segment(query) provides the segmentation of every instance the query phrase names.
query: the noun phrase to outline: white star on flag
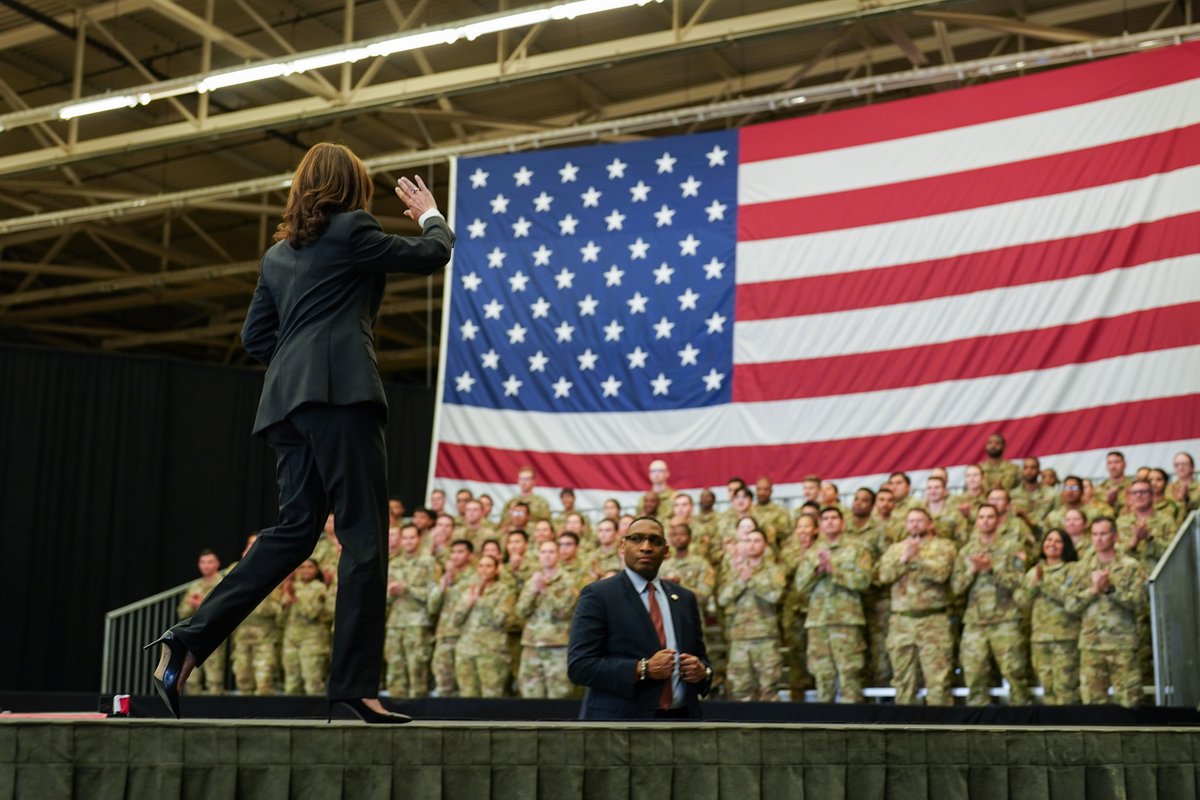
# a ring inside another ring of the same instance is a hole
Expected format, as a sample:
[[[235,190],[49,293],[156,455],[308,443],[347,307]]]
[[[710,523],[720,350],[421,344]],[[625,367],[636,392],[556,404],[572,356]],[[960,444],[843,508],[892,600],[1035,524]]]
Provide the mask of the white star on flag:
[[[649,298],[645,297],[639,292],[635,292],[635,295],[626,302],[630,307],[630,314],[644,313],[646,310],[646,306]]]
[[[721,279],[725,263],[719,261],[715,256],[703,266],[705,271],[706,280],[715,279]]]
[[[554,394],[555,398],[564,398],[569,396],[573,383],[569,381],[563,376],[553,384]]]
[[[520,325],[520,323],[515,323],[514,326],[506,331],[510,344],[524,343],[527,329]]]
[[[579,222],[579,220],[569,213],[563,219],[559,220],[560,235],[574,235]]]
[[[471,239],[481,238],[485,236],[487,223],[477,217],[467,227]]]
[[[588,348],[576,358],[579,362],[579,367],[581,371],[590,370],[594,369],[596,362],[600,357]]]
[[[724,213],[727,209],[727,205],[722,203],[718,200],[714,199],[706,209],[708,218],[708,222],[712,222],[724,219]]]
[[[469,319],[460,326],[461,337],[463,341],[474,340],[480,328]]]
[[[533,319],[546,318],[552,305],[542,297],[539,297],[537,301],[530,306]]]
[[[615,376],[609,375],[607,379],[601,383],[604,397],[617,397],[619,389],[622,385],[621,381],[615,379]]]
[[[555,277],[557,288],[561,290],[567,288],[571,288],[573,285],[573,281],[575,274],[569,271],[564,267]]]
[[[683,350],[676,351],[680,358],[681,366],[692,365],[698,365],[697,358],[700,353],[699,349],[693,347],[691,343],[688,343]]]
[[[497,214],[506,213],[509,202],[509,199],[501,193],[491,200],[490,202],[493,214]]]
[[[656,220],[656,227],[662,227],[671,225],[676,212],[664,203],[659,210],[654,213]]]
[[[531,185],[531,181],[534,173],[522,165],[518,171],[513,174],[516,186],[527,186]]]
[[[672,276],[675,270],[664,262],[652,273],[655,275],[655,285],[665,284],[669,284]]]
[[[515,375],[510,375],[507,380],[502,383],[505,391],[505,396],[517,396],[519,390],[522,386],[523,382],[517,379]]]
[[[722,316],[718,312],[714,312],[706,321],[707,331],[710,334],[723,332],[726,317]]]
[[[563,167],[558,170],[561,177],[561,183],[575,182],[579,167],[570,162],[567,162]]]
[[[544,372],[549,359],[540,349],[532,356],[528,357],[530,372]]]
[[[711,391],[720,390],[723,379],[725,375],[712,368],[707,375],[701,377],[705,383],[706,390]]]
[[[643,202],[647,200],[651,187],[640,180],[636,185],[629,187],[632,197],[631,202]]]
[[[693,310],[697,308],[696,304],[701,295],[692,291],[690,287],[685,290],[684,294],[678,296],[678,300],[680,304],[680,310]]]
[[[625,273],[614,264],[604,274],[606,281],[606,287],[621,286],[621,280]]]
[[[493,347],[488,352],[481,354],[481,360],[483,368],[492,369],[497,369],[500,362],[500,356]]]
[[[494,319],[498,320],[504,307],[498,300],[493,298],[491,301],[483,306],[484,313],[486,319]]]
[[[575,329],[565,320],[563,320],[558,327],[554,329],[559,343],[571,341]]]
[[[638,346],[626,356],[629,361],[630,369],[644,368],[648,354]]]
[[[609,215],[604,218],[607,224],[607,230],[610,231],[619,230],[623,229],[623,223],[626,218],[627,217],[618,210],[614,209]]]
[[[585,192],[580,195],[583,203],[583,207],[598,207],[600,197],[603,194],[590,185],[586,192]]]
[[[601,251],[601,247],[597,245],[590,239],[585,246],[580,249],[582,260],[583,263],[592,262],[596,262]]]
[[[489,268],[502,268],[506,255],[506,253],[497,246],[493,248],[493,250],[488,253],[488,264]]]
[[[471,181],[472,187],[474,189],[482,188],[486,187],[488,175],[490,174],[477,167],[473,173],[469,176]]]
[[[554,198],[548,194],[543,190],[540,194],[533,198],[535,210],[537,212],[549,212]]]
[[[521,216],[517,221],[512,224],[514,238],[521,238],[528,237],[532,222]]]
[[[698,191],[702,183],[694,178],[694,176],[689,175],[686,181],[679,184],[682,191],[682,197],[698,197]]]
[[[455,378],[456,382],[456,391],[463,392],[469,393],[476,380],[468,372],[464,371],[463,373]]]
[[[631,252],[630,256],[631,260],[646,259],[650,245],[639,236],[636,241],[632,243],[628,246]]]
[[[529,277],[519,270],[518,272],[508,278],[512,292],[517,292],[524,291],[529,280]]]
[[[718,145],[714,145],[713,149],[706,153],[709,167],[721,166],[725,166],[725,159],[729,152]]]
[[[651,382],[653,389],[653,395],[667,395],[669,387],[672,383],[671,379],[666,378],[665,374],[660,372],[657,378],[653,379]]]
[[[475,292],[482,283],[482,279],[473,271],[462,276],[461,277],[463,287],[467,291]]]
[[[673,329],[676,325],[663,316],[660,321],[652,326],[656,333],[655,339],[670,338]]]
[[[668,173],[672,173],[674,164],[676,163],[678,159],[670,155],[670,152],[664,152],[662,156],[655,160],[657,167],[658,174]]]
[[[580,309],[580,316],[594,316],[599,302],[589,293],[581,300],[576,303]]]
[[[680,252],[681,255],[697,255],[697,250],[701,242],[695,238],[693,234],[689,233],[685,240],[679,240]]]
[[[608,175],[609,179],[624,178],[625,170],[629,165],[618,158],[614,158],[612,162],[607,165]]]
[[[605,333],[605,342],[614,341],[612,342],[619,341],[621,334],[624,330],[623,326],[620,325],[618,321],[614,319],[606,326],[603,329]]]
[[[533,253],[535,266],[548,266],[552,252],[542,243]]]

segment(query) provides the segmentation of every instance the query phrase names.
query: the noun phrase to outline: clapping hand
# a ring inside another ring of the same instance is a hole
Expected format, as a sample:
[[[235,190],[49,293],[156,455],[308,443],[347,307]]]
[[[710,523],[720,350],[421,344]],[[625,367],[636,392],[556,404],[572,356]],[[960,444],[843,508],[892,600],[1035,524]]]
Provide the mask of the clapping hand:
[[[1110,576],[1108,570],[1094,570],[1091,574],[1091,589],[1093,594],[1101,594],[1107,592],[1110,586]]]

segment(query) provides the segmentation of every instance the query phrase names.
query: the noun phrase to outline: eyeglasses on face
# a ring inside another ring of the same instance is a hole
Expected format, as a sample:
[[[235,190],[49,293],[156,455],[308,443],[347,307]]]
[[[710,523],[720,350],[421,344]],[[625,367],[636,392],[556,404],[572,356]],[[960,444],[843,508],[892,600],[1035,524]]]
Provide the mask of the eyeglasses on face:
[[[656,534],[634,533],[636,534],[629,534],[624,537],[626,542],[635,545],[639,545],[648,541],[653,547],[662,547],[666,545],[666,540],[662,535]]]

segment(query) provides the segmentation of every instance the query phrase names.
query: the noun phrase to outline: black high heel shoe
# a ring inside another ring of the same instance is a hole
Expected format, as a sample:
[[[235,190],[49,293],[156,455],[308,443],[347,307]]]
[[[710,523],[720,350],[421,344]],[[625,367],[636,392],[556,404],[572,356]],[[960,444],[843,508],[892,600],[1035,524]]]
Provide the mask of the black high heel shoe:
[[[369,707],[360,699],[332,699],[328,701],[329,720],[331,723],[334,708],[340,705],[349,710],[362,721],[368,724],[403,724],[413,721],[410,716],[395,712],[380,713]]]
[[[188,653],[186,647],[177,639],[172,631],[168,630],[159,638],[144,646],[143,650],[148,650],[157,645],[162,645],[162,655],[153,675],[153,680],[155,688],[171,714],[176,719],[180,719],[180,678]]]

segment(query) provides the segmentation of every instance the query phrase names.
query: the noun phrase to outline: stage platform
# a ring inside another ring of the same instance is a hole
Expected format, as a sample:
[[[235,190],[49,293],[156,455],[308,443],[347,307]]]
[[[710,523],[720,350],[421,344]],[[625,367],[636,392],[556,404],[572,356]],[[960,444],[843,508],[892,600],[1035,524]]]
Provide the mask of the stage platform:
[[[72,798],[234,798],[282,800],[289,798],[603,798],[809,798],[813,800],[1004,799],[1121,798],[1167,800],[1197,797],[1200,784],[1200,732],[1195,712],[1159,713],[1156,726],[941,724],[877,724],[721,721],[615,724],[549,720],[421,720],[405,726],[372,727],[353,721],[234,719],[94,719],[0,715],[0,800]],[[317,698],[191,698],[194,713],[232,702],[257,713],[284,710],[283,701],[304,700],[316,716],[322,704]],[[499,716],[503,707],[484,701],[425,701],[465,705]],[[499,701],[534,715],[539,709],[525,701]],[[1109,707],[1113,721],[1136,722]],[[419,704],[396,704],[414,712]],[[838,708],[821,707],[827,717]]]

